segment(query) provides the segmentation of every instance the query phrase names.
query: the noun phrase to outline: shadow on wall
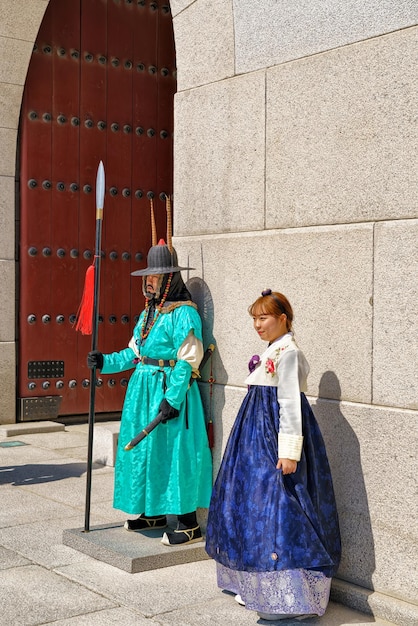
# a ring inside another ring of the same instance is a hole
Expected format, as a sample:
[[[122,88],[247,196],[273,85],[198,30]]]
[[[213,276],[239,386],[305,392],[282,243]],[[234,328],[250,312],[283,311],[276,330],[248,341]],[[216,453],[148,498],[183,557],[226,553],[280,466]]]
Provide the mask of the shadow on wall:
[[[207,421],[212,420],[216,445],[213,450],[213,465],[215,474],[220,464],[223,435],[223,430],[221,417],[225,401],[224,385],[216,385],[216,380],[212,385],[207,381],[216,374],[223,380],[227,379],[225,370],[216,344],[216,340],[213,335],[214,319],[214,305],[210,290],[204,280],[197,277],[195,277],[187,281],[186,285],[190,292],[193,300],[197,305],[202,321],[203,339],[203,343],[205,350],[212,342],[216,346],[213,355],[201,372],[201,381],[199,385],[205,410]]]
[[[356,434],[341,410],[341,387],[337,377],[333,371],[327,371],[321,377],[317,401],[312,407],[321,429],[326,445],[331,468],[340,522],[342,541],[342,558],[337,577],[373,591],[373,573],[375,569],[375,559],[374,542],[369,510],[367,493],[362,469],[360,445]]]

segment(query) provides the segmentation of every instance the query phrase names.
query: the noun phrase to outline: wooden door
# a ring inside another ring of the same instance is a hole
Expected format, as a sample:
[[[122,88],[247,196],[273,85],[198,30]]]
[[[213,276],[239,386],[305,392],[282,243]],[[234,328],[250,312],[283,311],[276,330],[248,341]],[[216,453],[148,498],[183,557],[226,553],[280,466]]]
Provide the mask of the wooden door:
[[[131,272],[146,266],[146,256],[151,243],[149,199],[154,198],[158,236],[165,236],[165,194],[172,194],[172,175],[173,99],[176,88],[175,55],[172,22],[169,4],[138,0],[50,0],[34,48],[26,81],[22,106],[20,130],[19,363],[18,394],[21,420],[51,419],[59,415],[88,414],[90,373],[85,364],[92,339],[75,331],[74,321],[81,298],[86,270],[93,260],[95,237],[95,178],[100,159],[105,164],[106,188],[103,224],[98,347],[104,352],[120,350],[129,342],[136,317],[143,307],[141,279],[129,276]],[[130,372],[97,381],[96,411],[106,413],[120,410]]]

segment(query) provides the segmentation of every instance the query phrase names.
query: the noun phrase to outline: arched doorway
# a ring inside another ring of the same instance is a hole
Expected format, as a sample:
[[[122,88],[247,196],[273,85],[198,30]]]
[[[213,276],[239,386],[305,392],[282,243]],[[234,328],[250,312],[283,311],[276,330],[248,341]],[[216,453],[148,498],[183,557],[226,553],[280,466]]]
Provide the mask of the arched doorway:
[[[93,260],[95,223],[95,177],[99,161],[103,160],[106,172],[106,192],[103,224],[99,348],[104,351],[119,350],[127,345],[138,313],[142,307],[141,283],[130,277],[130,271],[144,267],[150,242],[149,201],[153,196],[159,236],[165,236],[165,194],[172,193],[173,98],[176,88],[175,56],[172,20],[168,2],[161,4],[147,0],[50,0],[35,43],[26,81],[20,121],[20,144],[19,341],[18,394],[21,421],[87,413],[89,374],[85,362],[91,339],[76,332],[72,324],[81,298],[86,268]],[[129,371],[102,382],[96,393],[98,412],[112,412],[121,408]]]

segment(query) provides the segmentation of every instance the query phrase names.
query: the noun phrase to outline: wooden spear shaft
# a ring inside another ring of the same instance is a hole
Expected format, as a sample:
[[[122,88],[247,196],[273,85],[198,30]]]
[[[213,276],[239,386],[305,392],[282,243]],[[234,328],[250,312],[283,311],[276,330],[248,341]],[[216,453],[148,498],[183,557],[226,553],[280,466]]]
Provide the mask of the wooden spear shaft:
[[[97,350],[98,320],[99,322],[99,298],[102,230],[104,200],[105,186],[105,176],[103,163],[101,160],[98,168],[96,180],[96,230],[95,239],[94,278],[94,291],[91,351]],[[89,532],[90,528],[90,513],[91,491],[92,467],[93,443],[95,412],[96,372],[96,367],[91,369],[90,384],[90,397],[88,427],[88,442],[87,467],[85,509],[85,519],[84,532]]]

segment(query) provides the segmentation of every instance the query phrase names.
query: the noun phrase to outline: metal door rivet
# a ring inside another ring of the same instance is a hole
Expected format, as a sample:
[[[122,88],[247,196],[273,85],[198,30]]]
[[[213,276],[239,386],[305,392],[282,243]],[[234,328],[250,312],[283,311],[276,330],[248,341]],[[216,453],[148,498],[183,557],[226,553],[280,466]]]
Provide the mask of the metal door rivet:
[[[37,186],[37,181],[34,179],[30,179],[28,182],[28,187],[32,189],[36,188]]]
[[[78,60],[80,54],[78,50],[73,49],[72,51],[71,49],[71,57],[76,60]]]
[[[30,111],[28,115],[28,116],[30,120],[34,120],[37,119],[38,115],[35,111]]]
[[[112,261],[117,259],[118,257],[118,255],[116,251],[111,251],[109,255],[109,257]]]
[[[120,63],[119,59],[117,58],[113,58],[111,62],[112,66],[114,67],[118,67]]]
[[[170,13],[170,7],[167,5],[163,5],[162,10],[163,13],[166,14]]]
[[[47,190],[51,189],[52,185],[51,181],[45,180],[42,184],[43,189]]]
[[[140,72],[144,71],[145,69],[145,64],[143,63],[138,63],[136,66],[137,71]]]
[[[76,183],[71,183],[70,186],[70,190],[73,192],[77,192],[79,188],[78,184]]]
[[[115,187],[111,187],[109,191],[112,196],[116,196],[118,192],[117,188]]]
[[[58,380],[60,381],[57,381],[55,385],[57,389],[60,389],[64,387],[64,382],[62,380]]]
[[[65,190],[65,184],[63,182],[59,182],[58,184],[57,182],[57,190],[62,192],[63,191]]]
[[[99,121],[97,124],[98,129],[100,130],[104,130],[106,127],[106,122],[104,121]]]
[[[108,382],[108,386],[110,387],[114,387],[116,384],[116,380],[114,379],[109,379]]]
[[[133,64],[131,60],[127,60],[124,64],[125,69],[129,70],[132,69]]]
[[[60,247],[57,251],[57,255],[60,259],[61,258],[65,257],[66,253],[65,249],[61,248]]]
[[[62,56],[61,57],[65,56],[66,52],[67,51],[63,48],[62,47],[58,48],[57,52],[58,56]]]
[[[141,127],[136,127],[135,131],[138,136],[142,136],[140,135],[144,134],[144,129]]]
[[[168,196],[165,192],[161,192],[159,195],[159,199],[164,202],[165,202],[165,201],[168,197]]]
[[[117,322],[117,319],[115,315],[110,315],[109,318],[109,323],[113,325],[114,324]]]
[[[50,386],[50,382],[48,381],[44,381],[42,384],[42,388],[44,389],[48,389]]]
[[[92,120],[91,119],[87,119],[84,123],[85,127],[90,129],[91,128],[95,125],[94,124]]]
[[[65,319],[64,315],[60,314],[61,315],[57,315],[56,319],[56,323],[59,324],[60,324],[64,323]]]
[[[48,122],[50,122],[52,118],[51,114],[49,113],[44,113],[42,117],[43,121]]]
[[[79,251],[76,249],[71,249],[70,253],[70,257],[75,259],[76,257],[77,259],[79,255]]]
[[[130,197],[131,193],[129,188],[124,188],[122,192],[123,197],[127,198]]]
[[[71,123],[74,127],[78,127],[80,122],[79,118],[77,117],[72,117],[71,119]]]
[[[128,380],[126,378],[122,378],[120,381],[120,385],[123,387],[126,387],[128,383]]]
[[[160,133],[160,137],[163,139],[166,139],[169,135],[169,134],[166,130],[162,130]]]
[[[103,319],[103,315],[99,315],[99,323],[103,323],[104,317]]]
[[[136,315],[134,318],[134,323],[137,324],[139,320],[139,315]]]
[[[89,379],[83,379],[82,383],[82,387],[84,388],[88,388],[90,386],[90,382]]]
[[[135,191],[135,196],[137,199],[141,199],[143,196],[143,191],[138,189],[138,190]]]
[[[106,64],[107,59],[106,56],[102,55],[101,54],[98,58],[99,63],[103,65]]]
[[[156,74],[157,70],[157,68],[155,66],[151,65],[150,67],[149,65],[148,72],[152,75]]]
[[[69,388],[75,388],[77,384],[77,381],[73,379],[74,380],[70,380],[68,384]]]
[[[85,53],[84,57],[85,61],[90,63],[91,62],[93,61],[93,55],[90,53]]]
[[[154,194],[155,195],[153,191],[148,191],[147,194],[147,198],[150,199],[154,198]]]
[[[125,251],[126,252],[123,252],[121,256],[123,261],[128,261],[130,258],[130,253]]]
[[[36,384],[35,382],[32,382],[28,383],[28,389],[30,390],[34,390],[36,388]]]
[[[36,315],[32,314],[30,314],[27,318],[27,322],[30,324],[34,324],[36,321]]]
[[[43,47],[43,52],[46,54],[51,54],[52,50],[52,47],[49,45],[47,45]]]
[[[92,252],[89,250],[85,250],[83,253],[83,255],[84,259],[88,260],[92,258]]]
[[[91,193],[92,189],[93,188],[89,185],[87,184],[83,186],[83,189],[84,193]]]
[[[101,387],[103,384],[103,380],[99,378],[97,379],[96,380],[96,387]]]
[[[131,133],[131,129],[132,130],[130,125],[127,124],[123,126],[123,131],[127,134]]]
[[[57,118],[58,123],[62,125],[63,124],[65,124],[67,120],[65,116],[63,115],[59,115]]]
[[[69,320],[70,324],[74,324],[76,321],[76,316],[75,314],[71,314],[69,317]]]
[[[136,253],[135,257],[135,261],[137,262],[141,262],[143,259],[143,254],[141,252],[137,252],[139,253]]]
[[[32,257],[37,255],[37,248],[32,246],[32,247],[29,248],[28,251],[29,256],[33,256]]]
[[[51,256],[52,252],[51,248],[47,247],[45,247],[44,249],[43,247],[42,253],[44,257],[48,257]]]
[[[44,324],[48,324],[51,320],[51,316],[48,314],[46,314],[42,316],[42,321]]]
[[[121,320],[122,324],[127,324],[129,321],[129,316],[125,314],[121,316]]]
[[[158,8],[158,6],[156,2],[152,2],[150,5],[150,7],[152,11],[156,11]]]
[[[148,129],[147,133],[148,137],[154,137],[155,135],[155,130],[151,128],[149,129]]]
[[[111,125],[111,129],[113,132],[117,132],[119,129],[119,124],[115,123],[112,123]]]

